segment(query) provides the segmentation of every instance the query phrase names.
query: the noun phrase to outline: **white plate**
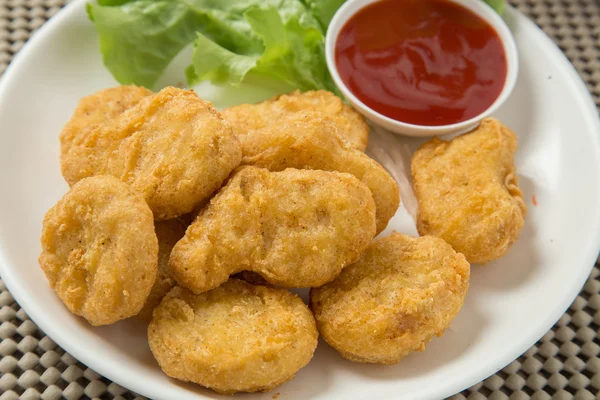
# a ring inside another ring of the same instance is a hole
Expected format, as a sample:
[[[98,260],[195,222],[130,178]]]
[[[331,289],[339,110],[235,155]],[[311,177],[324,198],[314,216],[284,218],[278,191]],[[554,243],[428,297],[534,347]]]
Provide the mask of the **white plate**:
[[[345,361],[322,342],[313,361],[290,382],[270,393],[242,396],[246,399],[270,398],[279,391],[282,399],[371,399],[376,398],[429,399],[442,398],[474,384],[502,368],[526,350],[548,330],[574,299],[594,264],[600,241],[600,126],[596,110],[582,82],[559,50],[533,23],[509,7],[505,15],[514,32],[521,55],[520,73],[516,89],[507,103],[496,115],[519,134],[520,146],[516,159],[530,213],[520,238],[505,258],[488,266],[473,268],[471,288],[462,311],[444,336],[431,342],[426,352],[411,355],[395,366],[362,365]],[[75,1],[41,29],[17,56],[0,85],[0,274],[15,297],[32,319],[65,350],[99,373],[143,395],[159,399],[191,399],[219,397],[208,390],[170,380],[160,371],[147,346],[144,326],[132,320],[97,329],[70,314],[49,287],[37,263],[42,216],[68,189],[60,174],[58,135],[80,97],[116,84],[103,67],[97,47],[97,36],[84,11],[85,0]],[[215,101],[218,106],[263,98],[269,91],[229,92],[203,86],[200,95]],[[415,231],[410,217],[402,208],[390,226],[408,233]],[[187,60],[184,54],[168,72],[163,83],[177,83]],[[530,202],[534,194],[539,205]]]

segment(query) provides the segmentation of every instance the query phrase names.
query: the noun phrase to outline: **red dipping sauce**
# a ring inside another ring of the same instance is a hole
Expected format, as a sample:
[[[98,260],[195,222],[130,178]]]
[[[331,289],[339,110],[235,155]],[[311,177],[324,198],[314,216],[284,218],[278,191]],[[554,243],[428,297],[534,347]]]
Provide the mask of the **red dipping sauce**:
[[[336,62],[341,79],[352,93],[367,106],[381,114],[395,120],[416,125],[437,126],[458,123],[468,120],[482,113],[492,105],[502,91],[507,75],[507,61],[505,51],[499,36],[492,26],[470,10],[447,0],[381,0],[358,11],[342,28],[336,42],[335,50]]]

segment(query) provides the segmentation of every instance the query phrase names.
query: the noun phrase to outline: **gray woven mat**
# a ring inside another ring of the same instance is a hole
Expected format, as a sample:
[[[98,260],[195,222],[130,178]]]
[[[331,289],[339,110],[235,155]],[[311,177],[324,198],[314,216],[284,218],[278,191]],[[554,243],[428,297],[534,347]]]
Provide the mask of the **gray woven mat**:
[[[535,345],[517,360],[493,376],[452,398],[453,400],[472,399],[571,399],[591,400],[600,398],[600,270],[597,263],[583,290],[568,311],[551,330]],[[0,279],[0,400],[20,399],[77,399],[81,398],[122,399],[142,398],[99,375],[79,362],[59,347],[36,326],[14,300]],[[596,104],[600,108],[600,2],[596,0],[512,0],[513,4],[530,17],[559,45],[573,63],[587,84]],[[63,0],[0,0],[0,74],[32,33],[69,1]]]

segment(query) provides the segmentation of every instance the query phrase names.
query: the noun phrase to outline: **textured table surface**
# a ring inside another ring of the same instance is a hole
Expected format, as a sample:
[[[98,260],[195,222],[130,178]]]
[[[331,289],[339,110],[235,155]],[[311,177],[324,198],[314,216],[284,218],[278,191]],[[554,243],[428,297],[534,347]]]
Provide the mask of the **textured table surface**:
[[[542,339],[518,359],[496,374],[460,394],[454,396],[452,400],[469,399],[571,399],[591,400],[600,398],[600,271],[598,262],[582,291],[568,311]],[[36,326],[14,300],[0,279],[0,400],[17,399],[77,399],[81,398],[132,399],[141,397],[111,382],[79,362],[59,347]],[[558,44],[578,70],[593,96],[596,105],[600,108],[600,0],[512,0],[513,5],[531,18]],[[34,31],[68,2],[64,0],[0,0],[0,74]]]

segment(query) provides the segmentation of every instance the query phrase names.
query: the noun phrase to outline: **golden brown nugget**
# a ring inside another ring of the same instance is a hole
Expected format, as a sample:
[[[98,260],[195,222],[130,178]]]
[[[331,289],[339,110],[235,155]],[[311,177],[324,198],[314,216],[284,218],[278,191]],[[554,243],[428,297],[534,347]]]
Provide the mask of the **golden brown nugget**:
[[[62,155],[68,153],[73,142],[77,138],[85,135],[86,132],[100,125],[110,121],[136,105],[144,98],[153,94],[151,91],[145,88],[132,85],[128,85],[105,89],[81,99],[70,120],[65,126],[60,134],[61,150]]]
[[[227,280],[230,275],[243,271],[255,271],[270,283],[286,287],[311,287],[323,285],[335,278],[343,268],[356,260],[368,245],[375,234],[375,207],[369,189],[352,175],[333,172],[289,169],[279,172],[253,167],[246,167],[240,169],[199,215],[173,249],[169,263],[172,273],[179,284],[197,293],[213,289]]]
[[[369,133],[369,128],[362,116],[332,93],[324,90],[301,92],[297,91],[279,96],[257,104],[245,104],[228,108],[223,111],[223,116],[237,133],[242,136],[251,131],[273,125],[277,126],[280,119],[297,112],[316,111],[329,115],[336,125],[342,137],[351,147],[364,152],[367,146]]]
[[[143,308],[137,316],[141,319],[149,321],[151,319],[153,310],[157,307],[164,296],[176,285],[176,280],[172,278],[168,264],[169,257],[172,249],[175,245],[184,235],[188,225],[183,218],[178,218],[170,220],[155,222],[155,230],[158,240],[158,271],[156,279]]]
[[[276,172],[286,168],[309,169],[344,172],[352,174],[368,186],[373,196],[376,207],[377,233],[382,232],[399,207],[400,200],[399,189],[394,179],[382,166],[362,152],[348,146],[341,138],[336,124],[330,116],[317,112],[305,112],[290,115],[279,120],[278,124],[251,132],[241,137],[243,157],[242,164],[260,166]]]
[[[412,174],[415,193],[419,205],[417,227],[421,235],[433,235],[443,238],[457,251],[463,253],[469,262],[483,264],[502,257],[517,239],[523,226],[527,210],[522,196],[514,163],[514,155],[517,149],[517,139],[514,133],[498,121],[490,118],[484,120],[477,129],[447,142],[434,138],[416,151],[412,159]]]
[[[44,217],[41,241],[42,247],[39,263],[51,286],[70,311],[84,318],[93,325],[107,325],[134,315],[140,311],[149,294],[157,274],[157,258],[158,246],[152,213],[143,199],[125,184],[110,176],[96,176],[79,181]]]
[[[241,148],[238,138],[224,122],[218,111],[191,91],[168,87],[156,94],[148,97],[110,122],[99,126],[74,141],[69,152],[62,156],[62,170],[65,178],[70,185],[85,177],[102,174],[112,175],[131,185],[133,189],[141,193],[154,213],[155,219],[160,220],[170,219],[189,212],[218,189],[233,169],[239,165],[241,158]]]
[[[148,330],[148,337],[151,351],[165,373],[173,378],[196,383],[222,393],[267,391],[293,378],[298,370],[305,366],[311,360],[317,345],[318,334],[312,314],[299,297],[285,290],[252,285],[243,281],[232,279],[218,288],[198,295],[179,287],[172,290],[163,300],[155,312]]]
[[[413,351],[423,351],[427,343],[435,336],[441,336],[462,307],[469,285],[470,267],[462,254],[456,252],[442,239],[431,236],[416,238],[394,233],[390,236],[374,241],[358,262],[344,269],[338,278],[323,287],[311,290],[310,305],[317,321],[318,329],[323,338],[344,357],[355,362],[394,364]]]

